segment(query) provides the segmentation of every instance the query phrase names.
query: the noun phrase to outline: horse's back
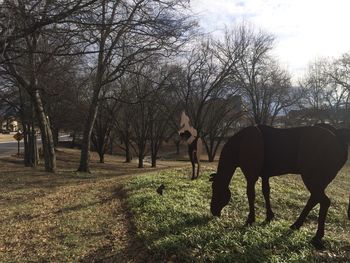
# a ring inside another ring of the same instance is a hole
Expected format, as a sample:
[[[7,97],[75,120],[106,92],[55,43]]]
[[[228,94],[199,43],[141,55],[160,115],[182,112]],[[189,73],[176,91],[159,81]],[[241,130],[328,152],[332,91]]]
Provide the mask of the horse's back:
[[[306,174],[331,174],[335,176],[344,163],[344,155],[342,146],[333,132],[324,128],[315,126],[301,127],[285,129],[278,129],[266,126],[261,126],[260,129],[263,135],[264,141],[264,166],[263,171],[271,176],[289,173]]]
[[[342,147],[334,133],[321,127],[312,126],[281,129],[263,125],[251,126],[243,129],[228,140],[224,147],[220,158],[222,163],[229,160],[242,169],[244,173],[258,174],[262,176],[275,176],[289,173],[300,174],[327,174],[334,177],[344,164],[344,151]]]
[[[305,131],[305,133],[300,142],[300,147],[298,159],[298,164],[300,171],[300,173],[305,174],[305,173],[318,175],[325,174],[330,175],[335,177],[337,173],[342,167],[346,161],[344,157],[344,145],[340,142],[335,134],[331,131],[323,128],[317,127],[309,127],[309,129]]]
[[[270,176],[283,174],[286,173],[298,173],[298,165],[297,165],[299,149],[300,141],[303,135],[303,128],[298,128],[280,129],[262,125],[259,128],[262,134],[264,142],[264,164],[262,173]]]

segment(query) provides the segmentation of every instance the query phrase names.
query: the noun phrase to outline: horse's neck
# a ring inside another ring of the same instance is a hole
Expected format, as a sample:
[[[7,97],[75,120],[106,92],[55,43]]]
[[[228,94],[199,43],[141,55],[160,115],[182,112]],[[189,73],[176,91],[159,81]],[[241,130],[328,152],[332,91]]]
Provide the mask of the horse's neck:
[[[238,152],[237,150],[239,149],[238,145],[237,140],[232,140],[226,144],[222,150],[219,161],[217,173],[220,179],[219,180],[225,185],[229,185],[229,184],[236,169],[238,165]]]
[[[229,185],[234,173],[236,168],[237,168],[237,164],[232,160],[228,159],[220,159],[217,173],[219,178],[218,179],[223,185],[227,186]]]

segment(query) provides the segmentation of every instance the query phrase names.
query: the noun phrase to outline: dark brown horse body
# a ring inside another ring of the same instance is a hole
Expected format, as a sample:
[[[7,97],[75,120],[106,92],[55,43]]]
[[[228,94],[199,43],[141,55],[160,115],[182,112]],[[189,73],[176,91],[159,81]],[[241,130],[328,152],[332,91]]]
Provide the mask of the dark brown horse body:
[[[335,177],[347,160],[347,152],[348,134],[350,134],[347,130],[337,130],[331,126],[325,125],[284,129],[278,129],[261,125],[243,129],[231,138],[224,146],[220,157],[217,174],[212,176],[213,183],[212,188],[213,194],[211,204],[211,211],[213,215],[219,216],[223,207],[230,201],[229,183],[236,168],[240,167],[247,180],[247,193],[250,210],[246,224],[252,224],[255,220],[254,202],[255,198],[255,184],[260,176],[262,180],[262,189],[266,204],[266,220],[270,221],[274,216],[270,204],[270,194],[269,177],[290,173],[300,174],[304,183],[311,194],[307,203],[300,216],[291,227],[296,230],[301,227],[310,211],[316,204],[320,203],[320,208],[318,222],[318,229],[313,241],[315,245],[321,245],[321,240],[324,235],[324,226],[327,212],[331,202],[324,192],[326,187]]]

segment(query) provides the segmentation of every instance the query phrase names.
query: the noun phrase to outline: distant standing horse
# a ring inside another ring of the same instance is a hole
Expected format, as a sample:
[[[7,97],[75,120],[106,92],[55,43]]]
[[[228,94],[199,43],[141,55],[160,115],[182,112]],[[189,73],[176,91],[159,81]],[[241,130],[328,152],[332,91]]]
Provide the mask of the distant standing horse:
[[[179,134],[181,138],[185,140],[188,145],[188,152],[189,156],[192,166],[192,177],[191,179],[193,180],[199,177],[200,167],[200,157],[202,150],[202,141],[200,137],[198,137],[197,130],[189,124],[189,118],[185,113],[183,110],[181,117],[180,127]],[[195,164],[197,164],[198,165],[197,169],[197,173],[195,176]]]
[[[270,194],[269,177],[290,173],[300,174],[304,183],[311,195],[299,217],[291,227],[293,229],[299,229],[303,224],[308,214],[316,204],[320,203],[320,207],[318,219],[318,227],[315,237],[311,240],[315,247],[321,248],[326,216],[331,202],[325,193],[325,189],[345,163],[347,159],[348,144],[350,140],[350,131],[346,129],[336,129],[329,125],[323,125],[308,127],[302,127],[286,129],[278,129],[267,126],[260,125],[243,129],[228,140],[222,150],[216,174],[211,175],[212,187],[211,212],[216,216],[220,216],[222,208],[228,204],[231,196],[229,184],[236,168],[240,167],[247,181],[247,195],[249,203],[249,213],[246,224],[251,225],[255,220],[255,212],[254,208],[255,196],[255,185],[258,178],[262,177],[262,189],[266,205],[266,221],[272,220],[274,216],[270,203]],[[347,214],[350,220],[350,203]]]

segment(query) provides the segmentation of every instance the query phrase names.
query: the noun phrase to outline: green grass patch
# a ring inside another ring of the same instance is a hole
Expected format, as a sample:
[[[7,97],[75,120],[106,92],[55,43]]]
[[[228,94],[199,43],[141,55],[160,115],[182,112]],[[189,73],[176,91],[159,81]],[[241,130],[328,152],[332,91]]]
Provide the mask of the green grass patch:
[[[350,179],[343,171],[328,189],[328,194],[332,201],[327,220],[325,243],[327,250],[319,252],[314,249],[309,242],[316,232],[318,207],[311,212],[308,220],[300,231],[290,231],[289,227],[295,220],[300,213],[308,198],[308,194],[299,176],[289,175],[271,179],[271,202],[277,219],[269,224],[264,224],[265,210],[260,181],[256,186],[257,194],[256,200],[257,216],[257,221],[253,227],[243,227],[248,211],[248,207],[246,195],[246,181],[239,170],[233,178],[231,185],[232,198],[228,206],[224,208],[221,218],[215,218],[210,215],[209,208],[211,193],[211,185],[208,180],[210,172],[214,170],[207,166],[199,180],[191,181],[186,176],[188,169],[180,168],[156,172],[151,174],[135,177],[124,186],[128,194],[127,203],[133,215],[138,237],[144,244],[157,262],[163,262],[169,260],[177,262],[313,262],[350,262],[350,225],[346,215]],[[156,189],[162,182],[165,186],[164,196],[157,194]]]

